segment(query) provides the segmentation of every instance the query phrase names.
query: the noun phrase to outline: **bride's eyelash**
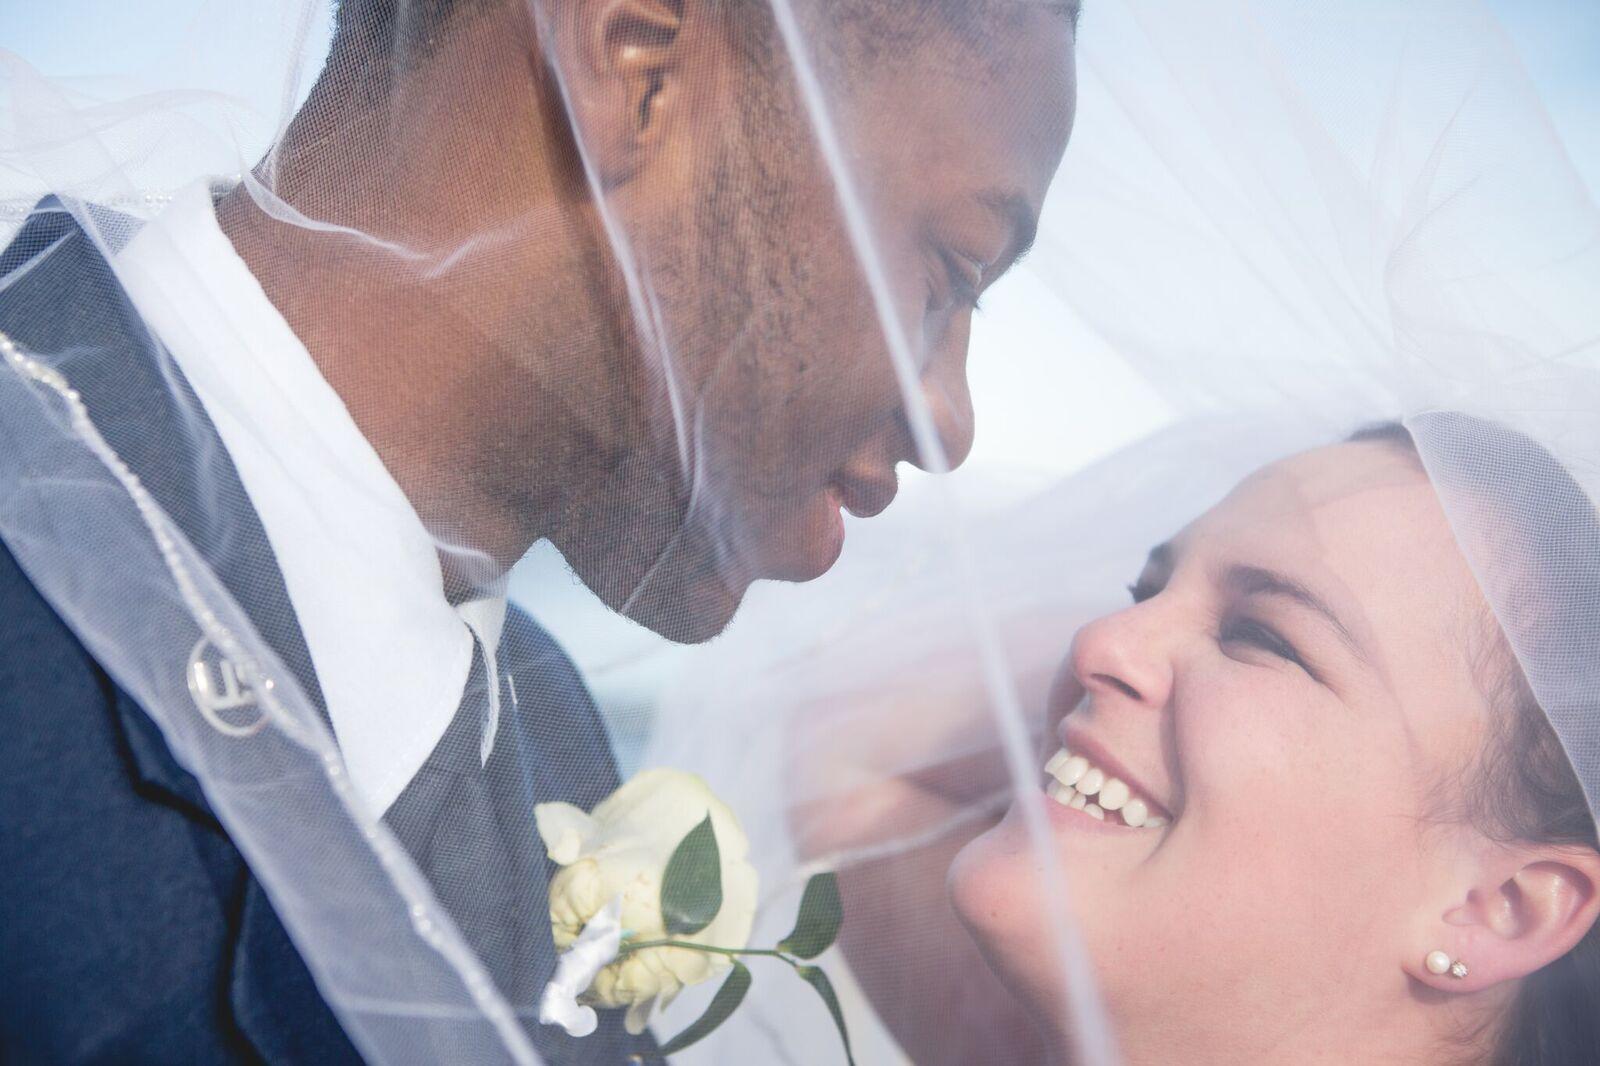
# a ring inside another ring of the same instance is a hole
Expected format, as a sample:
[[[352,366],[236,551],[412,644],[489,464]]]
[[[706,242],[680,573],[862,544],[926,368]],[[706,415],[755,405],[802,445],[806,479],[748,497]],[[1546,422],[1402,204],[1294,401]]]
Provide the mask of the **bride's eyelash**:
[[[1224,619],[1219,632],[1219,638],[1223,643],[1231,642],[1246,643],[1279,657],[1310,672],[1304,661],[1291,643],[1269,627],[1249,618]]]

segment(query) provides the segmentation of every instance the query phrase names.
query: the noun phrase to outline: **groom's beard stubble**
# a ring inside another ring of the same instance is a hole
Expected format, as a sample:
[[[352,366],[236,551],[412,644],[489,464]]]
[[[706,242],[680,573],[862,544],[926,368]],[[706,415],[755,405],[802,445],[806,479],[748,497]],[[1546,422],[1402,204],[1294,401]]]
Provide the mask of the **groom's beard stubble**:
[[[676,643],[700,643],[721,633],[736,611],[749,581],[735,572],[739,563],[729,557],[715,531],[694,517],[689,506],[688,493],[675,472],[663,473],[661,465],[636,456],[614,470],[609,480],[610,491],[603,490],[576,502],[550,538],[578,579],[610,609]]]
[[[709,177],[685,229],[680,213],[662,221],[667,230],[636,234],[637,252],[663,314],[669,352],[646,353],[630,320],[617,324],[614,333],[629,358],[614,367],[632,398],[628,433],[637,444],[617,459],[598,486],[573,500],[550,538],[579,579],[608,607],[676,643],[699,643],[723,632],[750,585],[776,563],[795,488],[782,472],[769,470],[772,483],[753,484],[751,467],[760,468],[767,405],[788,394],[787,358],[803,326],[828,317],[800,298],[812,288],[808,265],[787,246],[787,238],[804,229],[789,174],[769,159],[775,128],[751,129],[744,113],[707,167]],[[622,289],[613,284],[612,307],[627,308]],[[684,404],[681,426],[673,416],[672,403]],[[672,376],[677,400],[667,394],[666,376]]]

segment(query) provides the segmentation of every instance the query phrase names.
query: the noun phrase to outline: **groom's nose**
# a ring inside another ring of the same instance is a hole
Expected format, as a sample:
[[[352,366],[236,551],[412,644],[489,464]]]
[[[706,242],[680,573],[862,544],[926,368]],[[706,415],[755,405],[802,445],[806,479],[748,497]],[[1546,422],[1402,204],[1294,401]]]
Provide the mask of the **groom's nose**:
[[[948,468],[953,470],[964,462],[972,449],[975,432],[975,418],[966,369],[967,354],[964,343],[959,349],[938,359],[927,368],[922,377],[920,395],[915,402],[925,402]],[[921,454],[921,449],[915,449],[914,465],[926,470],[936,467],[930,458]]]

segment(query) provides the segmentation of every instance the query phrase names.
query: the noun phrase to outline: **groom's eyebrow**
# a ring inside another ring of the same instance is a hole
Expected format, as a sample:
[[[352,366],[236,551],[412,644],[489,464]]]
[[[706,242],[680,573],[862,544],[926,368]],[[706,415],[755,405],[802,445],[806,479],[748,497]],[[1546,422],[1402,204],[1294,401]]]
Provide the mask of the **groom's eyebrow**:
[[[1019,193],[1000,190],[988,190],[977,195],[981,204],[999,217],[1010,233],[1006,253],[995,263],[994,276],[998,277],[1026,256],[1033,246],[1037,236],[1038,221],[1033,209],[1025,197]]]

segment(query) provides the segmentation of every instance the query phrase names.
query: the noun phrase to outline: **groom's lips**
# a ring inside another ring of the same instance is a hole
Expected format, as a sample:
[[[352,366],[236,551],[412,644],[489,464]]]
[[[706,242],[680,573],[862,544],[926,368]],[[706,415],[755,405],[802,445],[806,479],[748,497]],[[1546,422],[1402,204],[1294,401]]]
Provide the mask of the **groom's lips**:
[[[830,487],[809,497],[795,518],[795,524],[784,531],[771,547],[778,549],[768,556],[768,564],[761,576],[768,579],[786,582],[807,582],[822,576],[834,565],[842,551],[845,534],[841,499],[835,490]]]
[[[798,536],[788,542],[793,546],[765,576],[779,581],[804,582],[818,578],[830,570],[841,554],[845,537],[843,512],[847,510],[857,518],[870,518],[882,512],[896,496],[896,484],[892,476],[887,480],[837,476],[829,480],[822,491],[808,500],[799,519]]]

